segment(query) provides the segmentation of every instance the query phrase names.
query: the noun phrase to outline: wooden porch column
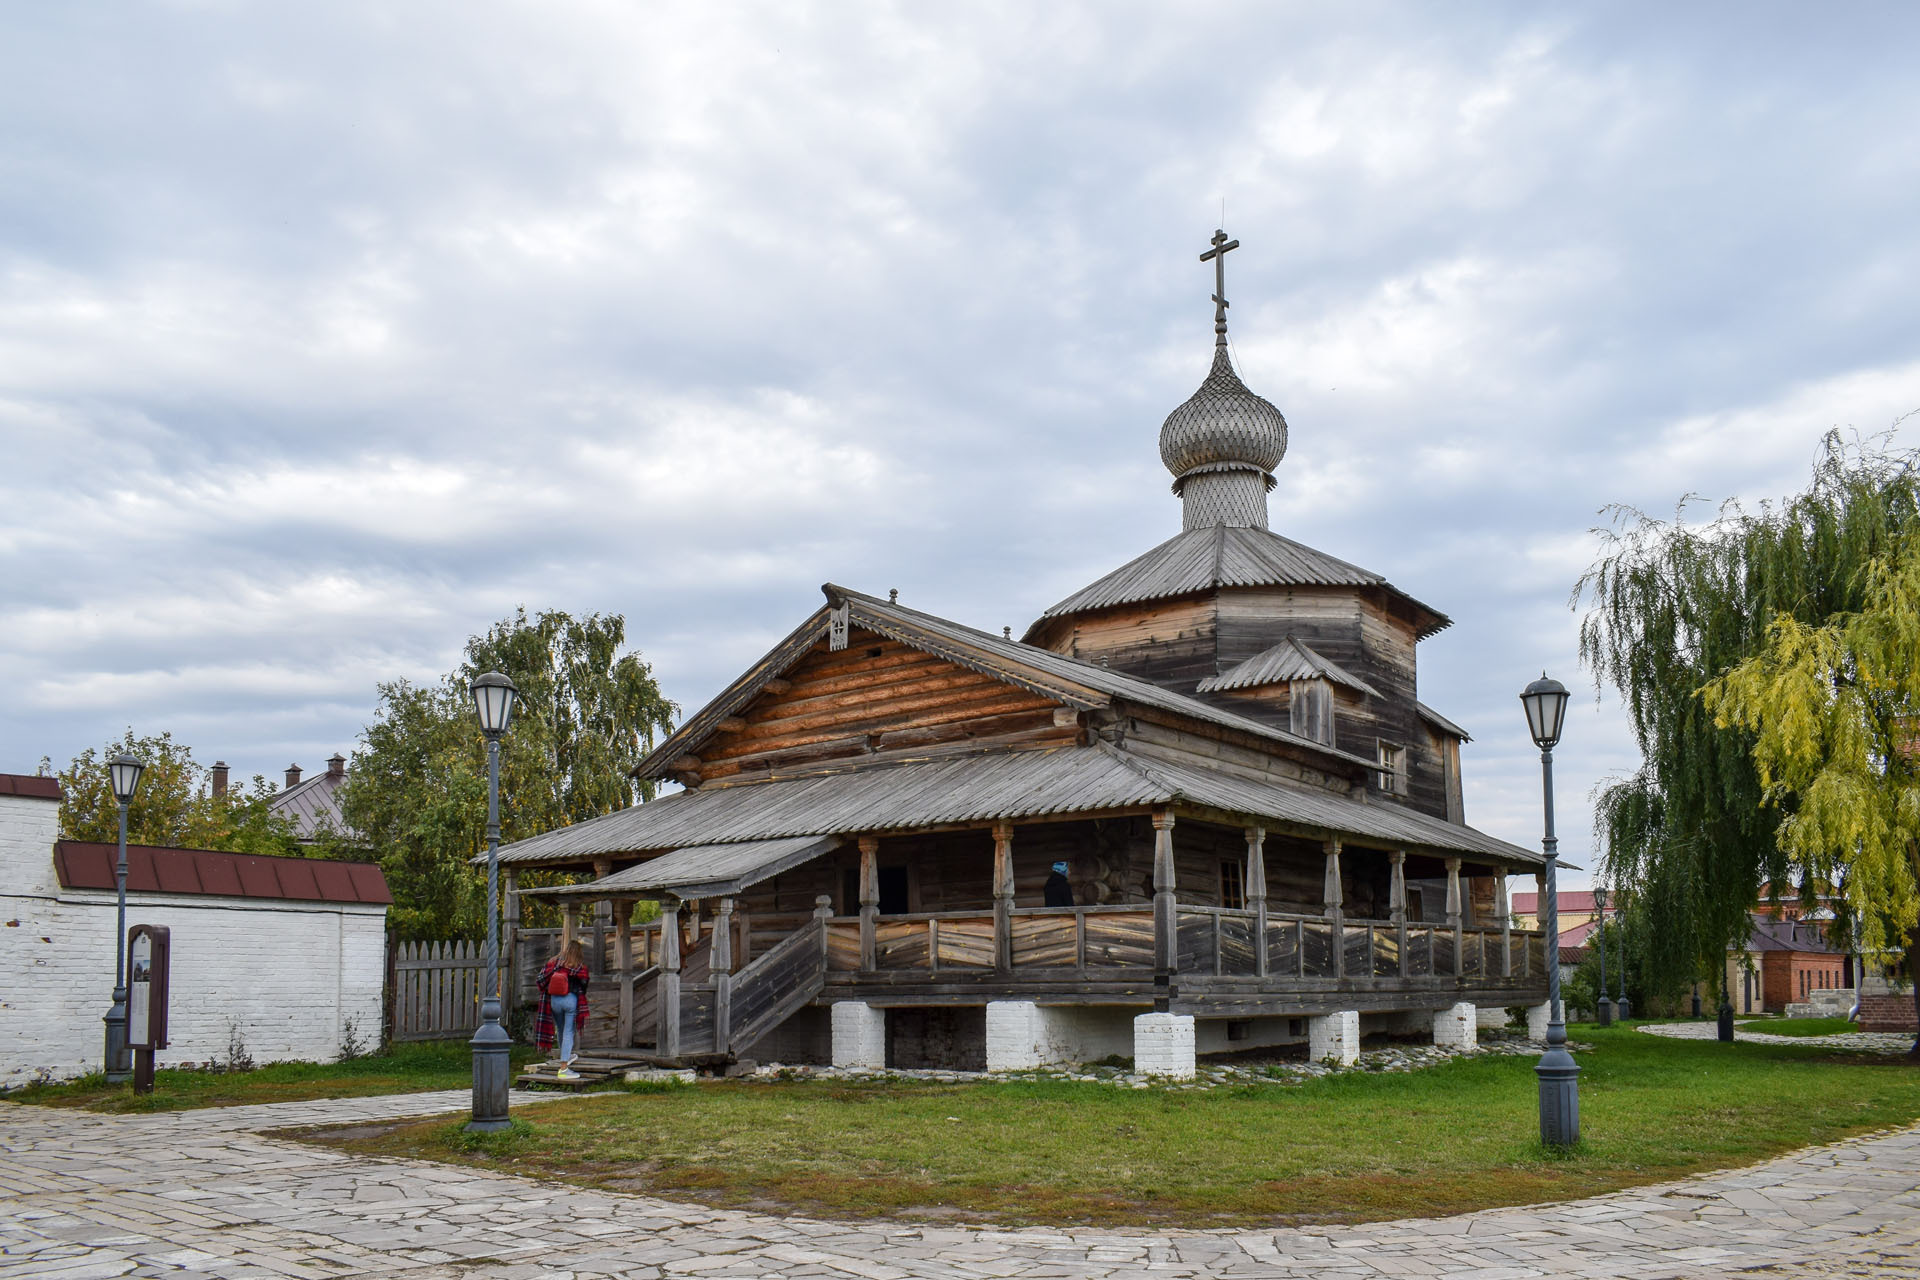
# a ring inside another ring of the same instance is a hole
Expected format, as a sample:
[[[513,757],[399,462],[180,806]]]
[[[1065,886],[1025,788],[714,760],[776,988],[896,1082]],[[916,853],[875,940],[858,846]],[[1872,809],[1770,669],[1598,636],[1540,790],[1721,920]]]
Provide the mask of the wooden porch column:
[[[1014,902],[1014,880],[1011,859],[1013,825],[1009,820],[993,823],[991,832],[994,843],[992,870],[992,890],[994,918],[995,969],[1003,974],[1010,974],[1012,969],[1011,915]]]
[[[1323,889],[1324,914],[1332,923],[1332,958],[1334,977],[1344,977],[1344,930],[1343,891],[1341,869],[1341,843],[1337,838],[1324,842],[1325,866]]]
[[[624,1049],[633,1043],[634,977],[631,919],[635,903],[629,898],[612,903],[615,929],[615,964],[620,991],[617,1042]]]
[[[578,902],[572,898],[567,898],[562,905],[563,919],[561,937],[561,948],[563,949],[579,935],[579,916],[580,910]]]
[[[822,893],[816,897],[813,918],[819,933],[820,943],[823,958],[829,954],[829,938],[827,924],[833,918],[832,897]]]
[[[879,841],[874,837],[862,837],[858,839],[859,859],[859,914],[860,966],[863,971],[872,971],[876,966],[876,932],[878,899],[876,859]]]
[[[521,904],[519,899],[516,867],[502,867],[503,876],[502,979],[504,983],[502,1002],[503,1019],[518,1005],[521,989],[518,938],[521,915]]]
[[[1460,877],[1461,859],[1455,857],[1446,859],[1447,879],[1447,894],[1446,903],[1447,923],[1454,936],[1454,961],[1453,976],[1459,976],[1463,971],[1463,921]]]
[[[1155,1009],[1161,1012],[1169,1011],[1175,991],[1174,981],[1178,959],[1177,919],[1175,892],[1175,864],[1172,838],[1175,816],[1171,810],[1161,810],[1152,815],[1152,824],[1155,834],[1154,871],[1155,974]]]
[[[734,899],[724,895],[718,902],[712,945],[712,968],[715,991],[715,1053],[726,1053],[730,1049],[733,921]]]
[[[594,931],[593,950],[589,964],[598,963],[602,970],[606,970],[608,954],[606,933],[612,923],[613,905],[610,900],[602,899],[594,904]],[[605,857],[593,860],[593,867],[596,879],[603,879],[612,874],[612,860]]]
[[[1399,971],[1402,978],[1408,975],[1406,907],[1407,903],[1404,866],[1406,855],[1405,850],[1393,850],[1389,855],[1391,871],[1390,894],[1390,916],[1395,927],[1398,940]]]
[[[1267,887],[1264,860],[1264,829],[1256,825],[1245,830],[1248,851],[1244,895],[1247,903],[1253,913],[1253,934],[1255,975],[1264,979],[1268,974],[1269,957],[1266,939],[1267,923]]]
[[[1506,869],[1497,867],[1495,898],[1495,908],[1501,919],[1502,942],[1500,974],[1505,977],[1512,977],[1511,920]]]
[[[662,902],[661,973],[657,981],[657,1009],[656,1050],[665,1057],[677,1057],[680,1052],[681,1030],[681,975],[679,914],[681,905],[678,900]]]

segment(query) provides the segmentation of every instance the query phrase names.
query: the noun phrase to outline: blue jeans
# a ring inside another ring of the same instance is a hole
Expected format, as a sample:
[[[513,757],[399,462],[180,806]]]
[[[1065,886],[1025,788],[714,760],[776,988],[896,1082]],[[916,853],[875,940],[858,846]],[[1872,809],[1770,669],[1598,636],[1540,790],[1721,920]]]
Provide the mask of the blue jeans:
[[[574,1044],[576,1013],[579,998],[572,994],[550,997],[550,1006],[556,1029],[558,1057],[561,1062],[570,1063],[574,1056]]]

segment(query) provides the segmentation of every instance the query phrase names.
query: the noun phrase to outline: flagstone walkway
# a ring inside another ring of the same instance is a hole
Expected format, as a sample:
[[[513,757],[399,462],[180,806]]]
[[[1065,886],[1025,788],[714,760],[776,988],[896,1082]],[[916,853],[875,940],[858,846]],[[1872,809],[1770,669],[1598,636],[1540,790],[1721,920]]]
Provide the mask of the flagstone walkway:
[[[438,1093],[121,1117],[0,1103],[0,1279],[75,1280],[122,1276],[253,1278],[406,1276],[414,1280],[664,1280],[671,1277],[819,1277],[827,1280],[1184,1277],[1631,1277],[1635,1280],[1756,1275],[1782,1279],[1920,1275],[1920,1126],[1839,1143],[1738,1171],[1553,1206],[1361,1226],[1245,1231],[995,1230],[898,1222],[843,1223],[710,1209],[636,1195],[593,1192],[457,1167],[369,1158],[260,1137],[261,1128],[380,1120],[465,1108],[465,1092]]]
[[[1816,1048],[1852,1050],[1897,1055],[1906,1054],[1914,1044],[1913,1033],[1863,1032],[1846,1032],[1817,1036],[1791,1036],[1748,1030],[1736,1024],[1734,1032],[1737,1041]],[[1639,1032],[1672,1038],[1702,1040],[1717,1039],[1718,1027],[1714,1021],[1645,1024],[1634,1028]]]

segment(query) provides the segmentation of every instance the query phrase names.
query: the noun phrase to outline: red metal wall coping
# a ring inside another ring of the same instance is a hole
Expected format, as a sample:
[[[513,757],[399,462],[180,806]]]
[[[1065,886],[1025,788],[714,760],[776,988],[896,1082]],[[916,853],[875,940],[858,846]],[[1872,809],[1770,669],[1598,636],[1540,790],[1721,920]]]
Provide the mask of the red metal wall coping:
[[[12,795],[57,800],[62,798],[58,779],[52,777],[0,773],[0,795]]]
[[[128,845],[128,890],[138,892],[388,905],[394,901],[378,865],[290,857]],[[116,844],[63,840],[55,843],[54,862],[60,885],[67,889],[115,889]]]

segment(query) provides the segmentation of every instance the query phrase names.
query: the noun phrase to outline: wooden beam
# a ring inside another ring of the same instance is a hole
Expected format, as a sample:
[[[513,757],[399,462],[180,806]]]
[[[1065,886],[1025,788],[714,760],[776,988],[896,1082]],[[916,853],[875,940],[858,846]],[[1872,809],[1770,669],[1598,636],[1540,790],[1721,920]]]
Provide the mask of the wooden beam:
[[[1502,938],[1501,964],[1499,972],[1503,977],[1512,977],[1511,916],[1506,872],[1503,867],[1495,877],[1495,908],[1500,918]]]
[[[1445,860],[1447,871],[1447,922],[1453,934],[1454,975],[1458,977],[1464,970],[1463,939],[1463,920],[1460,875],[1462,858],[1450,857]]]
[[[860,966],[863,971],[871,971],[876,968],[876,929],[878,909],[877,864],[878,838],[864,835],[858,839],[859,865]]]
[[[719,899],[712,938],[711,969],[715,995],[714,1018],[714,1052],[727,1053],[731,1048],[731,995],[733,962],[732,945],[734,900],[731,896]]]
[[[715,732],[734,734],[740,733],[746,730],[749,723],[743,718],[735,716],[721,719],[715,726]]]
[[[1332,954],[1333,971],[1336,978],[1344,976],[1343,902],[1344,898],[1341,867],[1342,842],[1337,838],[1324,841],[1325,866],[1323,884],[1323,900],[1325,916],[1332,922]]]
[[[1014,878],[1011,864],[1013,825],[1010,821],[997,821],[990,827],[994,843],[991,886],[994,915],[994,940],[995,970],[1002,974],[1009,974],[1012,969],[1011,921],[1014,893]]]
[[[1155,835],[1154,870],[1154,898],[1155,1010],[1167,1012],[1175,995],[1174,977],[1178,960],[1177,925],[1175,890],[1175,863],[1172,839],[1175,817],[1172,809],[1163,809],[1153,813],[1152,824]]]
[[[1268,973],[1269,958],[1266,934],[1268,925],[1267,886],[1264,852],[1265,829],[1259,826],[1252,826],[1245,829],[1247,853],[1244,897],[1254,916],[1254,956],[1256,976],[1264,978]]]
[[[631,919],[635,904],[632,899],[614,902],[615,948],[615,961],[620,989],[617,1043],[621,1048],[630,1047],[633,1041],[634,993],[634,974]]]
[[[1408,972],[1405,868],[1406,851],[1394,850],[1389,855],[1391,870],[1390,901],[1391,918],[1396,927],[1398,940],[1399,972],[1404,977]]]
[[[764,691],[778,695],[787,693],[792,687],[792,681],[784,677],[775,677],[766,681],[763,686]]]
[[[663,903],[661,941],[660,974],[657,980],[657,1024],[655,1041],[657,1052],[666,1057],[679,1057],[681,1045],[681,980],[680,935],[678,920],[680,904],[676,900]]]

